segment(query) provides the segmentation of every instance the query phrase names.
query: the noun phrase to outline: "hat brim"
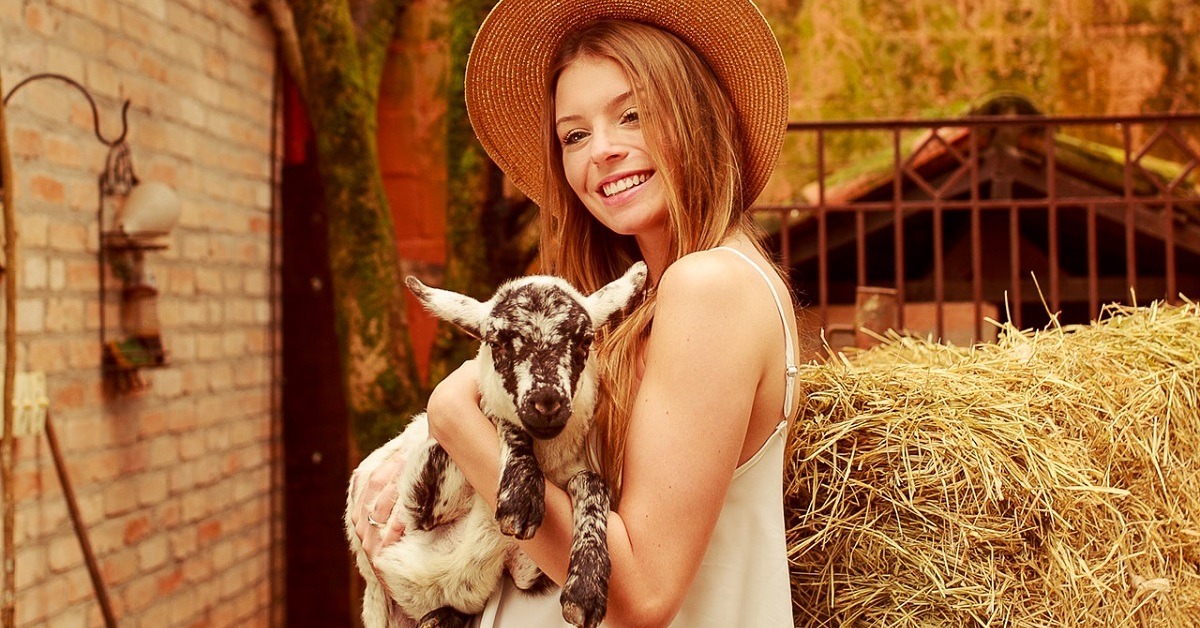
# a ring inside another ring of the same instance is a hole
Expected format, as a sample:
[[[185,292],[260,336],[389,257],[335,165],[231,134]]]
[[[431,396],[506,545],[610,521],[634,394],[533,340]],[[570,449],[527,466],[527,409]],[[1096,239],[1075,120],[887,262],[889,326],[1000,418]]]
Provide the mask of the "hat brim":
[[[765,18],[751,0],[707,0],[700,2],[669,2],[665,0],[501,0],[492,10],[477,33],[466,67],[465,92],[467,111],[476,134],[486,151],[520,190],[540,206],[545,176],[541,121],[545,77],[552,57],[565,35],[598,20],[631,20],[656,26],[679,36],[705,59],[731,98],[739,120],[743,141],[743,187],[747,206],[758,196],[775,166],[787,128],[788,90],[786,68],[780,48]]]

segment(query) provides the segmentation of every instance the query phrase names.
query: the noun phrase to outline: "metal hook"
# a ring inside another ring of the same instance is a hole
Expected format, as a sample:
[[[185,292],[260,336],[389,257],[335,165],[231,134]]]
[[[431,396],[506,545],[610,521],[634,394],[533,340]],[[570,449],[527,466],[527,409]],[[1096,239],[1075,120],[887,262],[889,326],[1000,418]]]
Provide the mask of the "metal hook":
[[[93,120],[94,132],[98,140],[105,145],[111,148],[125,141],[128,130],[127,115],[131,102],[128,98],[124,101],[121,112],[121,118],[122,126],[120,135],[114,140],[108,140],[101,135],[98,110],[94,99],[88,90],[80,83],[64,75],[53,73],[39,73],[26,78],[13,87],[4,98],[3,103],[7,105],[12,96],[22,87],[27,84],[41,79],[52,78],[62,81],[78,89],[87,100],[91,108]]]

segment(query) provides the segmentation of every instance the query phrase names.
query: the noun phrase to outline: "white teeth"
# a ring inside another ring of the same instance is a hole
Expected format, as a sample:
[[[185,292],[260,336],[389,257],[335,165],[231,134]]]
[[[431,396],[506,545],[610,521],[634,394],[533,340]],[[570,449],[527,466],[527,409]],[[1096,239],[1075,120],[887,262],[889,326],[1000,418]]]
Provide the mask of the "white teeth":
[[[648,180],[649,175],[645,174],[637,174],[605,185],[601,188],[605,196],[611,196],[641,184]]]

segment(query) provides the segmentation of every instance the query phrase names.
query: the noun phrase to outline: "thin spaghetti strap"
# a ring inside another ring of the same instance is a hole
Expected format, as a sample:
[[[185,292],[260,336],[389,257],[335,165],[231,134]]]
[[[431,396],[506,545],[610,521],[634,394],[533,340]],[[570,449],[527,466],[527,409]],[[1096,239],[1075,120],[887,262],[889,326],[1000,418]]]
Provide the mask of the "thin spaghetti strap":
[[[738,255],[755,269],[765,281],[775,301],[781,320],[785,337],[785,358],[786,362],[785,379],[785,397],[783,414],[785,421],[791,411],[794,395],[795,381],[798,373],[793,342],[787,320],[787,314],[780,297],[768,274],[753,260],[743,252],[735,248],[727,246],[719,246],[712,250],[721,249],[730,251]]]

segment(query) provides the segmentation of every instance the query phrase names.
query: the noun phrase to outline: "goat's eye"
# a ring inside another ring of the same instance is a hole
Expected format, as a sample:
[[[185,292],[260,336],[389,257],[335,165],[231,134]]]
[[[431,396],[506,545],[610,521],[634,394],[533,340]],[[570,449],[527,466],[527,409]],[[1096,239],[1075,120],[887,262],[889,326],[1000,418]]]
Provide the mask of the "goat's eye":
[[[507,356],[510,348],[509,344],[501,341],[488,342],[488,344],[494,357],[501,358]]]

